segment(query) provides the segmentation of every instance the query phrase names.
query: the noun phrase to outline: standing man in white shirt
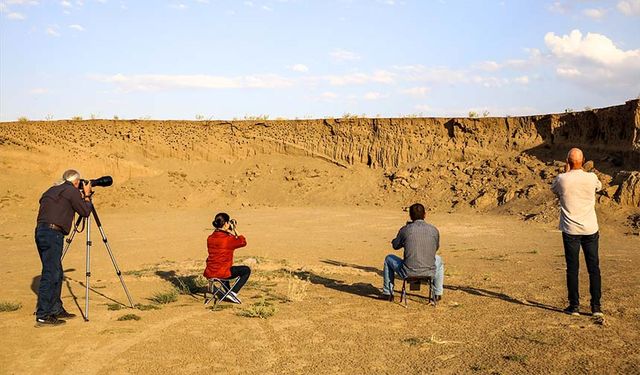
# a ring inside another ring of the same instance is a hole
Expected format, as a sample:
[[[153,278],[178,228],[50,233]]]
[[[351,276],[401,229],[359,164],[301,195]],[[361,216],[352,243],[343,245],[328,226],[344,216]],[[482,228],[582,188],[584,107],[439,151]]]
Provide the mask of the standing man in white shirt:
[[[580,248],[582,247],[589,276],[589,280],[591,300],[591,311],[594,316],[603,316],[600,303],[601,295],[601,278],[599,266],[598,248],[599,244],[599,229],[595,209],[595,193],[603,188],[595,174],[583,170],[584,159],[583,152],[577,148],[572,148],[567,155],[567,163],[565,172],[558,175],[552,183],[552,191],[558,196],[560,203],[560,217],[559,228],[562,232],[566,263],[566,272],[569,306],[563,311],[572,315],[579,315],[579,281],[578,277]]]

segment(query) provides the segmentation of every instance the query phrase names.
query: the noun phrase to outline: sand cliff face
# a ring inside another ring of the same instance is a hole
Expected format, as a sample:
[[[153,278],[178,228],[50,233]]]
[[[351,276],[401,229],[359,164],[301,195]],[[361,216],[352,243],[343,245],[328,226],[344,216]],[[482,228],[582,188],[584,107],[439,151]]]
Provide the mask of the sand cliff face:
[[[0,150],[5,174],[40,175],[51,181],[67,167],[76,166],[88,175],[111,174],[123,185],[118,187],[122,196],[144,196],[144,179],[160,185],[172,183],[177,190],[182,180],[192,178],[189,185],[202,192],[216,190],[216,198],[236,202],[247,200],[255,204],[320,204],[331,201],[343,204],[400,204],[415,200],[428,201],[432,209],[501,209],[531,218],[551,218],[555,204],[547,186],[562,168],[562,162],[569,147],[582,147],[590,162],[586,168],[596,171],[606,187],[599,199],[602,206],[640,208],[640,107],[638,99],[623,105],[575,113],[499,118],[360,118],[266,121],[171,121],[107,120],[0,123]],[[175,201],[177,194],[146,193],[150,205],[154,199]],[[124,184],[137,179],[141,182],[139,187]],[[157,191],[158,187],[148,185],[146,189]],[[184,194],[183,201],[192,199]]]

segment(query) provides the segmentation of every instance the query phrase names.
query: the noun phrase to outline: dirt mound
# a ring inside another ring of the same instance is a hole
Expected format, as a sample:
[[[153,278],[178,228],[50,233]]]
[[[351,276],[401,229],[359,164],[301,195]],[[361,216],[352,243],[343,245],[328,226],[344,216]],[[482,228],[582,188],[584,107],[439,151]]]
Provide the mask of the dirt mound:
[[[1,123],[0,128],[0,149],[7,197],[17,194],[35,198],[42,188],[23,189],[12,183],[17,176],[54,181],[66,167],[74,166],[88,176],[113,174],[117,185],[103,193],[114,206],[164,205],[173,207],[202,205],[214,202],[247,206],[312,205],[404,205],[412,201],[423,201],[434,211],[470,210],[507,212],[528,219],[547,221],[556,218],[556,203],[547,186],[563,167],[562,161],[570,147],[582,147],[590,161],[586,167],[597,173],[606,188],[599,197],[599,209],[615,208],[625,214],[640,207],[640,112],[638,99],[624,105],[575,113],[499,118],[411,118],[377,119],[354,118],[286,121],[132,121],[109,120]]]

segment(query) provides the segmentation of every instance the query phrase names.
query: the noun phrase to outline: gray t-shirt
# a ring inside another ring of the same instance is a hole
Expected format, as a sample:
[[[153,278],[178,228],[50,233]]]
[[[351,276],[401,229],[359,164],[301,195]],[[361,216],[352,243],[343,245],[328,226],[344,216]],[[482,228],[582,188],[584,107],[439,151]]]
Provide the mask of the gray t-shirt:
[[[417,276],[433,276],[435,272],[435,257],[436,253],[439,248],[439,230],[434,226],[427,223],[423,220],[417,220],[402,227],[399,231],[395,239],[392,240],[392,247],[397,250],[404,247],[404,260],[403,269],[408,277]]]
[[[560,215],[559,228],[562,232],[573,235],[590,235],[596,233],[599,229],[595,209],[595,193],[602,189],[602,185],[595,174],[581,169],[575,169],[557,176],[553,181],[551,189],[559,197],[560,203]]]

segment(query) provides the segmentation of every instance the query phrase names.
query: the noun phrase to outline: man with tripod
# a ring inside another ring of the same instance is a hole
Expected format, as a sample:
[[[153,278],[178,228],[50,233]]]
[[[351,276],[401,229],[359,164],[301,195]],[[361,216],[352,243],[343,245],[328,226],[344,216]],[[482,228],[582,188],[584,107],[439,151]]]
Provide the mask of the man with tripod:
[[[66,322],[61,318],[72,318],[76,315],[68,312],[64,308],[60,297],[63,277],[63,272],[61,259],[62,255],[64,236],[70,232],[75,212],[82,217],[88,217],[92,211],[90,196],[92,192],[91,183],[87,180],[82,187],[83,193],[80,192],[80,174],[74,170],[67,170],[62,174],[62,179],[44,193],[39,201],[40,205],[35,233],[35,240],[42,264],[42,270],[38,293],[38,298],[36,314],[36,327],[47,326],[56,326]]]

